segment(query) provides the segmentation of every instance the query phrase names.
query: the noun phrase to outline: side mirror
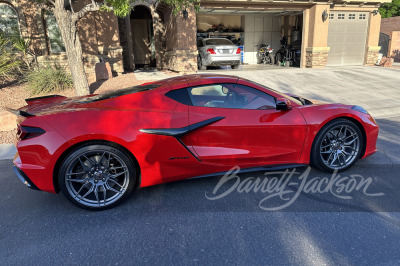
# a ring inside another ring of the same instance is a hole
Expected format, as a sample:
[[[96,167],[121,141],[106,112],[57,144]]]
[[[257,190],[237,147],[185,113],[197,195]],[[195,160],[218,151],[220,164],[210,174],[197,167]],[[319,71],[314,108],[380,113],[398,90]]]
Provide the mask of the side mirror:
[[[291,103],[288,99],[284,98],[277,98],[276,101],[276,110],[290,110],[292,108],[292,104]]]

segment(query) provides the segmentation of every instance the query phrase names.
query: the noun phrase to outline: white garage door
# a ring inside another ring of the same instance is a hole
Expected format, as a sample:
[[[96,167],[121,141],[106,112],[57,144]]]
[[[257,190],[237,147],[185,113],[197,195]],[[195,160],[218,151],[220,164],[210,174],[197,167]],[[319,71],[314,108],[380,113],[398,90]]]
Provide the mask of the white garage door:
[[[328,59],[328,65],[334,66],[335,65],[362,65],[364,62],[367,34],[369,13],[365,12],[349,12],[331,11],[329,15],[328,45],[330,48]]]

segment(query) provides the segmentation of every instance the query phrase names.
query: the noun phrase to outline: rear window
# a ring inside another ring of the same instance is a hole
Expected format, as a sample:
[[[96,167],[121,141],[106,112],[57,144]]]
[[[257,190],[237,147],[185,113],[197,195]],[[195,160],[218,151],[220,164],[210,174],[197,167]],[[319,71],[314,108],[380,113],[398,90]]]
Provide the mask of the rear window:
[[[206,45],[235,45],[232,42],[226,39],[208,39],[210,40],[206,40]]]

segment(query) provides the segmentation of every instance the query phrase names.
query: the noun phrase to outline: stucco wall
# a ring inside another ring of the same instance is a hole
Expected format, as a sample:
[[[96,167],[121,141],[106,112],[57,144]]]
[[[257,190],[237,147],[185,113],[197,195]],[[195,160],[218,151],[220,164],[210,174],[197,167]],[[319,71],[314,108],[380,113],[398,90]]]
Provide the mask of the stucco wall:
[[[196,15],[193,8],[188,10],[188,19],[183,18],[182,11],[175,15],[174,15],[171,8],[165,8],[164,13],[165,39],[165,44],[166,48],[164,62],[165,60],[165,68],[179,72],[192,72],[197,70],[197,58],[196,35]]]

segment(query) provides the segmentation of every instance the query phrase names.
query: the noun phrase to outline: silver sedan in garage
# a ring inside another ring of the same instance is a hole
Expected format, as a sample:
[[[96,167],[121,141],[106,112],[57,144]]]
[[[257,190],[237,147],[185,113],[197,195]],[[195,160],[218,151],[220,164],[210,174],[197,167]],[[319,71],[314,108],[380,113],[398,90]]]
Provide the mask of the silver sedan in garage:
[[[203,70],[210,66],[221,66],[230,65],[234,69],[238,69],[241,61],[241,49],[229,40],[224,38],[205,38],[203,39],[199,39],[197,43],[198,49],[198,69]]]

